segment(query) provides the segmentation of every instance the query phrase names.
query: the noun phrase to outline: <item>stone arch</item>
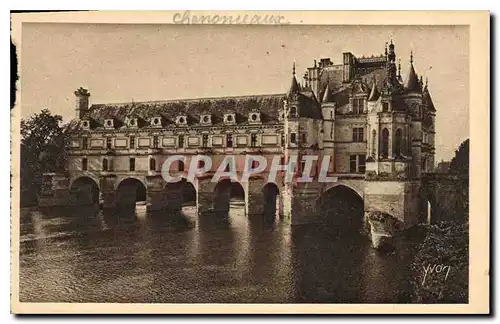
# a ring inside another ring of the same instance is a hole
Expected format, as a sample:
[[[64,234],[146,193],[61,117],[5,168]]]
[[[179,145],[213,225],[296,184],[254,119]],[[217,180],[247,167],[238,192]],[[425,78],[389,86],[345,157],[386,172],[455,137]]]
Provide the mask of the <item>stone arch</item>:
[[[85,204],[95,204],[99,203],[100,191],[99,185],[97,181],[91,177],[87,176],[83,176],[73,179],[70,185],[70,204],[78,204],[76,205]]]
[[[386,128],[384,128],[381,133],[381,155],[382,157],[387,158],[389,154],[389,130]]]
[[[116,203],[117,207],[122,208],[135,208],[136,203],[141,202],[147,202],[147,187],[144,182],[137,178],[133,177],[129,177],[120,181],[117,187],[116,192]]]
[[[187,202],[192,203],[197,203],[197,198],[198,190],[196,185],[184,176],[181,176],[181,180],[177,182],[167,183],[166,181],[163,190],[167,194],[173,191],[177,191],[178,195],[178,198],[182,204]]]
[[[363,187],[358,184],[360,183],[351,183],[339,182],[338,182],[331,183],[331,186],[325,187],[323,193],[324,193],[338,186],[343,186],[351,190],[356,193],[358,197],[362,200],[364,199],[363,196],[364,196]],[[363,181],[365,180],[361,181],[359,182],[365,182]]]
[[[348,233],[361,230],[363,225],[364,211],[364,202],[362,197],[355,189],[343,184],[338,184],[323,192],[317,201],[316,206],[321,221],[326,224],[327,228],[334,231],[339,234]]]
[[[244,187],[241,183],[233,181],[229,179],[222,179],[215,185],[214,190],[214,197],[213,208],[215,212],[220,213],[224,213],[229,212],[230,208],[230,202],[232,199],[245,202],[246,198],[246,192]]]
[[[397,157],[402,156],[400,155],[404,154],[403,149],[404,151],[403,140],[403,132],[401,128],[398,128],[395,133],[394,138],[394,155]]]

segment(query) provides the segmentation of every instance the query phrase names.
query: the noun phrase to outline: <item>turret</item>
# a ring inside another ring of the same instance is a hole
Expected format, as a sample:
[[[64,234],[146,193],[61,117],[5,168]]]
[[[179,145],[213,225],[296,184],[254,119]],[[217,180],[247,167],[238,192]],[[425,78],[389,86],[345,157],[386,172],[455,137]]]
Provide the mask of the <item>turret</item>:
[[[413,52],[411,52],[410,57],[410,67],[408,75],[406,81],[404,85],[406,91],[411,92],[421,92],[422,88],[418,77],[415,71],[413,64]]]
[[[75,109],[76,111],[75,118],[78,119],[82,118],[88,110],[89,108],[89,100],[90,94],[88,90],[83,88],[83,87],[78,88],[74,93],[76,98],[75,103]]]
[[[296,79],[295,74],[295,62],[293,63],[292,78],[291,85],[288,94],[290,96],[296,94],[300,91],[300,87]]]

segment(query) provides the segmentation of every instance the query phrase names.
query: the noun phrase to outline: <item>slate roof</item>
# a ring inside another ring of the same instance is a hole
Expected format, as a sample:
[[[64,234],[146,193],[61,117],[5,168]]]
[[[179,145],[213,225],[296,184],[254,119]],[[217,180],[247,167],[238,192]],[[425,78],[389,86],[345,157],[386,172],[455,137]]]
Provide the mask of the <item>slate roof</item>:
[[[98,124],[103,125],[105,119],[113,119],[119,121],[124,121],[126,117],[133,116],[149,122],[153,117],[160,117],[169,124],[175,123],[176,117],[182,115],[187,115],[191,125],[199,124],[199,117],[203,114],[209,114],[213,115],[212,124],[222,124],[222,117],[224,113],[233,112],[236,114],[238,123],[246,123],[248,115],[251,111],[257,111],[261,112],[261,121],[264,123],[272,123],[278,120],[280,110],[283,106],[283,100],[286,94],[272,94],[268,95],[241,96],[176,100],[125,103],[107,104],[93,104],[81,119],[89,119]]]

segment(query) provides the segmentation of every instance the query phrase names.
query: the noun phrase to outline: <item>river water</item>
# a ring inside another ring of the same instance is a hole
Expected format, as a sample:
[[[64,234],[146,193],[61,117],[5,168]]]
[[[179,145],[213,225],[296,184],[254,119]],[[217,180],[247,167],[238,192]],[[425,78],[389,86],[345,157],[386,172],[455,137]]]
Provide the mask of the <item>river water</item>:
[[[354,234],[344,237],[339,237],[316,226],[291,226],[279,221],[272,224],[249,220],[241,204],[232,201],[229,217],[210,215],[197,218],[194,206],[183,208],[183,217],[171,217],[167,215],[147,215],[144,206],[138,206],[134,213],[117,215],[104,213],[95,207],[63,208],[21,211],[20,264],[20,300],[24,302],[118,302],[141,303],[303,303],[319,302],[330,303],[409,303],[409,275],[408,265],[412,252],[404,243],[391,252],[382,252],[372,249],[367,238]]]

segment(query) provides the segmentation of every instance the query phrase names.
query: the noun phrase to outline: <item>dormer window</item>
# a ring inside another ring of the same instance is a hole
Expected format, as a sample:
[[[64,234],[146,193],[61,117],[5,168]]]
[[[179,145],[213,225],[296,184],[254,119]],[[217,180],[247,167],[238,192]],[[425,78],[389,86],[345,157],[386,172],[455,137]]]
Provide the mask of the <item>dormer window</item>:
[[[131,128],[135,128],[139,125],[138,124],[137,118],[129,118],[128,121],[128,126]]]
[[[224,123],[229,124],[234,124],[236,121],[235,114],[231,113],[229,113],[224,115]]]
[[[105,128],[110,129],[114,128],[114,120],[112,119],[106,119],[104,123]]]
[[[187,116],[183,115],[182,116],[178,116],[176,120],[176,124],[179,125],[187,125]]]
[[[293,105],[290,109],[289,117],[297,117],[297,108],[294,106]]]
[[[253,112],[249,114],[249,122],[252,123],[259,123],[261,122],[260,117],[261,117],[259,112]]]
[[[82,129],[87,130],[91,129],[90,128],[90,122],[87,120],[83,120],[82,123]]]
[[[211,115],[205,114],[200,116],[201,124],[208,125],[212,124]]]
[[[151,126],[156,127],[157,127],[161,126],[162,122],[161,124],[161,117],[153,117],[151,121]]]

